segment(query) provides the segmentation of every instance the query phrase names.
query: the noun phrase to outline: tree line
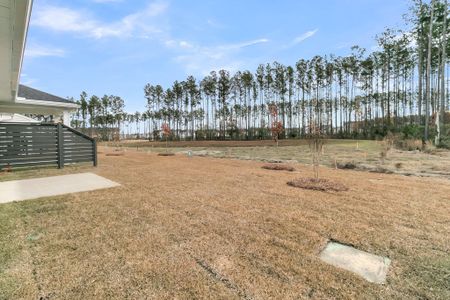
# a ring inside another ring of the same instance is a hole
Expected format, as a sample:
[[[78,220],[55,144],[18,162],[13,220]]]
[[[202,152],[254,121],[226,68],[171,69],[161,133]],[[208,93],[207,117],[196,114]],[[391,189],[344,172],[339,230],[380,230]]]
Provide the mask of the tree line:
[[[80,98],[80,109],[74,120],[76,127],[119,127],[123,135],[132,135],[155,139],[160,138],[162,124],[170,126],[173,139],[263,139],[271,136],[270,127],[274,121],[282,122],[281,138],[303,137],[317,127],[326,135],[345,138],[380,138],[390,132],[403,132],[426,141],[435,136],[437,144],[448,137],[449,77],[449,73],[448,6],[447,0],[433,0],[429,2],[414,0],[406,19],[408,30],[388,29],[376,36],[378,48],[371,52],[358,46],[352,47],[350,55],[344,57],[331,55],[315,56],[310,59],[300,59],[295,65],[287,66],[277,62],[259,65],[255,72],[247,70],[231,74],[226,70],[213,71],[200,80],[190,76],[165,88],[158,84],[147,84],[144,89],[147,110],[130,114],[124,112],[124,101],[117,96],[89,97],[83,92]],[[277,110],[276,121],[270,112],[275,106]]]

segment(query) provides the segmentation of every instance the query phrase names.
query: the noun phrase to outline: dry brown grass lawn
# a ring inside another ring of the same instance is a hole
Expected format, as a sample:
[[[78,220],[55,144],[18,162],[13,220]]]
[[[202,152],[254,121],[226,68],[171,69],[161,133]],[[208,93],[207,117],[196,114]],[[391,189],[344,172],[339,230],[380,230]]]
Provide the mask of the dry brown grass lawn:
[[[398,176],[321,168],[321,177],[342,183],[351,189],[345,192],[326,193],[289,187],[285,182],[301,177],[312,177],[312,170],[302,165],[295,165],[298,172],[270,172],[261,168],[261,162],[183,156],[160,157],[153,153],[127,151],[124,157],[107,157],[101,153],[98,169],[88,169],[123,185],[117,188],[4,205],[0,205],[0,298],[55,299],[125,299],[187,299],[198,298],[221,299],[308,299],[380,299],[449,299],[450,254],[450,185],[448,180]],[[386,285],[372,284],[357,276],[321,262],[317,255],[330,239],[353,245],[359,249],[391,258],[392,262]]]
[[[431,150],[430,152],[390,150],[382,161],[380,154],[383,149],[383,143],[378,141],[356,140],[334,140],[326,140],[320,164],[330,167],[351,166],[356,170],[386,173],[393,173],[411,176],[443,178],[450,179],[450,150]],[[311,163],[311,153],[306,140],[280,140],[280,148],[272,141],[266,140],[262,141],[196,141],[168,142],[172,152],[185,154],[188,150],[195,156],[207,156],[221,158],[236,158],[246,160],[270,161]],[[166,152],[165,144],[161,142],[135,141],[124,141],[119,143],[105,143],[112,149],[130,148],[145,152]]]

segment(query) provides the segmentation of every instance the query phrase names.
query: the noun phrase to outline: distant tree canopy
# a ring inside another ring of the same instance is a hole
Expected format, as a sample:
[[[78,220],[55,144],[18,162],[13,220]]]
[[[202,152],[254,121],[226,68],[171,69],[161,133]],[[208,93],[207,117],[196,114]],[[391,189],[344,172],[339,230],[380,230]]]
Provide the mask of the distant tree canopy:
[[[269,107],[277,107],[277,117],[284,129],[281,138],[304,137],[315,127],[328,136],[372,138],[383,136],[389,131],[401,131],[407,126],[419,127],[421,137],[428,139],[428,130],[441,125],[441,135],[449,135],[445,126],[445,112],[449,106],[449,68],[448,59],[450,44],[447,38],[448,28],[448,2],[443,0],[435,0],[426,3],[419,0],[414,0],[406,18],[407,30],[387,29],[376,37],[378,49],[370,52],[358,46],[354,46],[350,55],[343,57],[331,55],[314,57],[310,59],[301,59],[293,66],[286,66],[277,62],[259,65],[255,72],[245,70],[231,74],[226,70],[214,71],[200,80],[189,75],[184,81],[175,81],[172,86],[164,88],[160,85],[147,84],[144,89],[147,110],[141,113],[128,114],[123,112],[123,100],[114,96],[105,96],[100,99],[94,96],[87,100],[87,95],[83,92],[80,98],[81,108],[75,119],[77,125],[86,126],[89,118],[89,126],[121,126],[123,134],[130,134],[130,128],[135,134],[153,138],[165,122],[172,130],[172,139],[216,139],[235,138],[244,139],[271,138],[270,128],[274,121]],[[433,122],[439,113],[441,117],[438,125]]]

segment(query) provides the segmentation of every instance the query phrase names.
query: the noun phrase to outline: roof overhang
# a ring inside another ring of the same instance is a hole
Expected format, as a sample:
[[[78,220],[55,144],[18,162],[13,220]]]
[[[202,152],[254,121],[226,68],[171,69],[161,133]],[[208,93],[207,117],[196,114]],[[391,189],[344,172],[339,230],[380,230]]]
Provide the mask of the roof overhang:
[[[75,103],[65,103],[49,101],[37,100],[27,99],[21,98],[17,98],[15,102],[5,103],[0,104],[0,111],[7,113],[35,114],[49,115],[52,114],[54,115],[63,113],[65,111],[74,111],[78,109],[79,105]]]
[[[2,114],[0,114],[0,122],[3,123],[40,123],[40,121],[36,120],[26,116],[14,113],[8,115]]]
[[[13,103],[16,99],[26,41],[33,0],[0,0],[0,103],[4,102]]]

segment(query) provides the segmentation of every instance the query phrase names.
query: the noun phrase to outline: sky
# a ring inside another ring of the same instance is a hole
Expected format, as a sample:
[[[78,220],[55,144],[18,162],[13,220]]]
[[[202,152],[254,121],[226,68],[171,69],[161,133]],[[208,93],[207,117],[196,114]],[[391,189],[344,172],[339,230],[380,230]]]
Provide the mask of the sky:
[[[81,91],[100,96],[113,94],[124,98],[127,112],[143,111],[146,103],[143,91],[145,84],[160,84],[167,89],[176,80],[182,81],[189,75],[193,75],[199,80],[213,70],[227,69],[232,73],[238,70],[255,71],[258,64],[277,61],[287,65],[293,65],[301,58],[308,59],[316,55],[347,55],[352,45],[359,45],[369,50],[376,48],[375,36],[388,27],[403,26],[403,17],[410,4],[407,0],[198,0],[71,0],[34,0],[20,83],[63,97],[79,98]]]

